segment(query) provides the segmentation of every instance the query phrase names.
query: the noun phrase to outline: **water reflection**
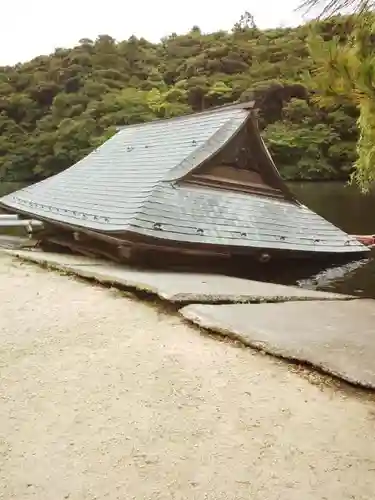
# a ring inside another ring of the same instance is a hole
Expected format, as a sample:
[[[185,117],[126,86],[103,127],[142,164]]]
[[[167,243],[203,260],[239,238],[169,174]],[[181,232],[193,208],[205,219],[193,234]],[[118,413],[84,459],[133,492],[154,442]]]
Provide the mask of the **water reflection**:
[[[355,234],[375,234],[375,192],[363,196],[357,188],[337,183],[293,183],[289,185],[300,201],[319,214],[348,233]],[[375,298],[375,251],[373,250],[369,258],[339,266],[326,268],[315,275],[305,279],[297,280],[300,285],[310,288],[357,295],[358,296]]]
[[[375,191],[371,193],[364,195],[354,186],[350,186],[340,183],[314,183],[290,183],[289,186],[296,195],[299,200],[320,215],[350,234],[371,234],[375,233],[375,223],[374,219],[375,205]]]
[[[308,278],[297,280],[297,284],[304,288],[315,289],[321,289],[333,291],[338,291],[338,287],[342,293],[362,295],[366,295],[365,291],[363,287],[366,281],[366,278],[369,278],[370,292],[371,295],[372,278],[366,266],[371,266],[371,259],[363,259],[358,261],[352,262],[342,266],[327,268]],[[358,288],[355,287],[356,283],[358,284]]]

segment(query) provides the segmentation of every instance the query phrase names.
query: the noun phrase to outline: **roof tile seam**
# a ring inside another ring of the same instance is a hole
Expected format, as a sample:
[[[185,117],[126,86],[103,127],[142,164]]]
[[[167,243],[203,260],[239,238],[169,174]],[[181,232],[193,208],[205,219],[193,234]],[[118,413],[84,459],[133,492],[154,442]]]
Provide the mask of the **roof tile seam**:
[[[302,208],[299,206],[294,205],[287,209],[294,218],[299,210],[298,218],[300,219],[309,220],[313,219],[318,225],[327,226],[329,225],[336,230],[347,234],[339,228],[312,211],[306,207]],[[265,213],[267,213],[267,209],[270,208],[275,212],[275,203],[269,203],[270,207],[266,208],[261,206],[249,207],[243,207],[242,213],[251,213],[255,207],[258,210],[265,210]],[[160,207],[173,206],[179,207],[182,205],[179,203],[170,203],[162,202],[156,199],[154,199],[149,201],[149,203],[157,205],[163,210],[164,209]],[[225,203],[220,206],[222,210],[217,210],[218,214],[224,209],[227,211],[228,203]],[[268,219],[276,224],[282,225],[279,220],[272,218]],[[207,208],[212,208],[212,204],[207,203]],[[282,218],[281,216],[280,219],[285,219],[285,211]]]
[[[242,213],[240,210],[236,211],[234,209],[230,210],[225,206],[219,210],[214,210],[210,207],[197,206],[185,207],[182,212],[181,207],[175,204],[172,205],[157,203],[156,206],[150,205],[138,213],[149,214],[155,216],[159,215],[162,217],[178,219],[188,217],[198,217],[202,215],[202,211],[208,211],[207,218],[205,213],[205,220],[208,219],[213,222],[219,218],[223,220],[230,221],[235,217],[237,221],[251,224],[255,219],[259,219],[256,206],[250,208]],[[333,231],[345,232],[323,219],[308,218],[306,213],[302,216],[297,213],[290,214],[290,217],[280,216],[277,215],[277,210],[271,210],[260,214],[265,217],[265,222],[282,227],[289,226],[288,219],[294,219],[291,221],[294,225],[296,220],[302,224],[308,221],[314,223],[314,228],[318,228],[323,231]]]
[[[142,226],[132,226],[130,227],[136,229],[138,233],[155,237],[160,239],[169,240],[173,239],[173,235],[185,236],[185,241],[189,241],[193,243],[230,245],[248,247],[249,240],[241,237],[237,238],[232,238],[216,236],[210,236],[202,240],[199,234],[189,234],[179,231],[172,231],[161,233],[154,229],[146,228]],[[363,252],[367,250],[362,245],[356,244],[347,245],[343,244],[330,244],[326,245],[301,242],[299,240],[295,242],[269,240],[265,238],[264,239],[250,240],[253,246],[261,248],[289,249],[287,248],[302,249],[308,251],[328,251],[329,248],[337,250],[340,249],[347,252],[358,251]],[[273,246],[264,246],[264,244],[271,245]],[[237,243],[241,241],[241,245]]]
[[[259,226],[257,227],[235,226],[223,225],[219,223],[216,227],[218,229],[212,229],[211,226],[206,227],[206,233],[201,227],[197,228],[195,224],[181,224],[176,219],[176,223],[170,222],[164,222],[164,223],[138,217],[136,221],[140,227],[145,227],[145,225],[150,225],[152,229],[156,224],[158,227],[158,231],[163,230],[163,227],[168,230],[165,232],[173,231],[173,228],[177,228],[188,233],[191,231],[201,234],[225,233],[226,234],[241,234],[243,238],[252,235],[257,235],[260,237],[267,234],[276,239],[280,239],[297,238],[301,240],[310,240],[317,244],[327,240],[334,241],[339,241],[343,244],[349,244],[348,241],[352,241],[350,237],[344,233],[335,233],[328,238],[320,234],[300,236],[297,233],[289,234],[286,227],[284,232],[280,231],[281,235],[273,233],[272,231],[268,232],[266,227]],[[202,233],[198,232],[198,229],[202,229]],[[354,238],[353,242],[358,243]]]
[[[222,199],[222,194],[225,193],[225,198],[232,200],[239,200],[241,199],[245,201],[249,198],[249,193],[238,192],[238,191],[216,187],[208,187],[185,183],[173,184],[174,189],[181,195],[193,197],[199,194],[207,195],[213,198]],[[271,199],[255,193],[251,193],[251,197],[264,205],[278,205],[291,210],[295,209],[295,207],[309,209],[296,204],[284,199]],[[176,195],[176,192],[168,192],[164,187],[163,192],[158,190],[157,194],[163,197],[172,197]]]

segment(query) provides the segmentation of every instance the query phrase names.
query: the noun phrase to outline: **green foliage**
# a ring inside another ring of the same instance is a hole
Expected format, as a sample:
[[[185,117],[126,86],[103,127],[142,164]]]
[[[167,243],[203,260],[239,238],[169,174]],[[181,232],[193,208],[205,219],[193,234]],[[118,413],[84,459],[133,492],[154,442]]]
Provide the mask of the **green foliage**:
[[[328,102],[333,102],[343,99],[350,102],[357,107],[359,136],[357,147],[357,156],[353,173],[351,178],[360,186],[363,191],[367,191],[375,180],[375,57],[373,48],[375,33],[375,15],[371,12],[364,12],[360,16],[344,18],[348,29],[345,36],[336,34],[332,40],[325,40],[319,32],[319,25],[314,27],[308,41],[310,52],[316,64],[316,68],[310,81],[321,94],[318,100]],[[343,20],[339,16],[336,21]]]
[[[336,178],[340,177],[340,168],[335,169],[335,163],[341,164],[341,158],[334,162],[331,148],[337,144],[339,137],[333,126],[320,122],[318,113],[311,109],[305,101],[297,99],[293,99],[284,107],[281,120],[269,125],[266,130],[266,139],[273,153],[276,164],[280,163],[284,165],[283,172],[285,178],[290,179],[331,179],[333,174]]]
[[[314,65],[307,49],[306,40],[310,32],[306,26],[262,31],[258,29],[251,14],[245,13],[231,31],[205,34],[196,26],[186,35],[173,34],[156,44],[135,37],[119,42],[104,34],[95,40],[83,39],[73,49],[58,49],[49,56],[40,56],[29,62],[11,67],[0,67],[0,179],[15,180],[37,180],[56,173],[71,165],[113,134],[117,126],[176,116],[239,100],[255,99],[260,108],[260,121],[264,136],[283,175],[287,178],[310,179],[346,178],[351,171],[355,156],[357,108],[349,98],[342,104],[318,103],[311,99],[310,90],[316,87],[315,83],[304,84],[304,74],[314,72]],[[325,40],[335,35],[335,30],[326,21],[320,25]],[[361,136],[360,141],[369,141],[368,137]]]

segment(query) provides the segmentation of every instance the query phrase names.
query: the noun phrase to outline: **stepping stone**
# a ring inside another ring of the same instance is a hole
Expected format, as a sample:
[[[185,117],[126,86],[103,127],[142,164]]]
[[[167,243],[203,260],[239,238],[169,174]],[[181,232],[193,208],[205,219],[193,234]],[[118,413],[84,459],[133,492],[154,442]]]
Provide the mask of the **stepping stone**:
[[[324,371],[350,382],[370,388],[375,388],[375,300],[360,299],[347,301],[326,301],[292,302],[279,304],[189,305],[180,310],[183,316],[197,325],[241,341],[247,345],[277,356],[311,364]]]
[[[232,303],[265,302],[275,302],[295,300],[347,300],[353,297],[348,296],[274,284],[254,281],[214,274],[195,273],[137,269],[124,265],[110,263],[81,256],[49,253],[37,251],[8,251],[11,255],[69,272],[74,274],[106,284],[149,292],[157,295],[161,298],[176,303],[189,303],[193,302],[210,303],[217,303],[228,302]]]
[[[9,235],[0,235],[0,249],[17,249],[27,247],[31,247],[35,245],[36,241],[26,237],[17,236]]]
[[[46,266],[50,266],[53,268],[64,270],[68,270],[72,269],[76,266],[80,266],[85,265],[94,266],[107,263],[101,260],[78,255],[59,253],[45,252],[38,250],[21,250],[13,249],[11,250],[3,250],[3,252],[18,258],[39,264]]]

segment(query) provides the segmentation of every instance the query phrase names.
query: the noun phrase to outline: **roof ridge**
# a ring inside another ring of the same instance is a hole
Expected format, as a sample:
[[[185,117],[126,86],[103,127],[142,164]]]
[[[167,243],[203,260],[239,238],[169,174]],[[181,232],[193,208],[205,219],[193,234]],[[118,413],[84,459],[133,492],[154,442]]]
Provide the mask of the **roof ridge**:
[[[145,126],[158,123],[170,122],[175,121],[180,121],[191,117],[200,116],[213,113],[217,113],[227,111],[232,109],[255,110],[255,101],[247,101],[240,103],[242,102],[229,103],[199,111],[197,111],[182,115],[173,117],[163,118],[159,118],[154,120],[126,125],[116,127],[116,130],[119,132],[125,129],[133,128],[134,127]]]

